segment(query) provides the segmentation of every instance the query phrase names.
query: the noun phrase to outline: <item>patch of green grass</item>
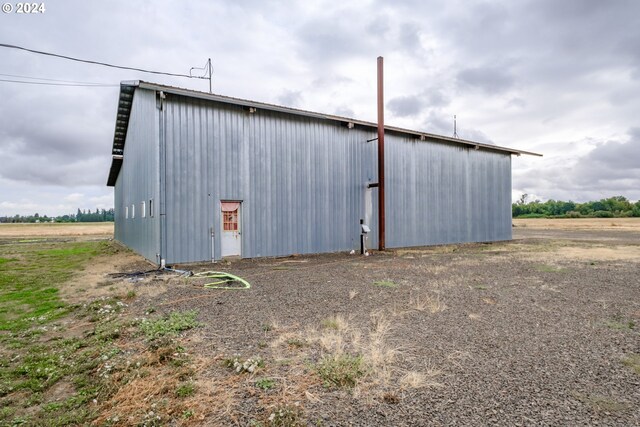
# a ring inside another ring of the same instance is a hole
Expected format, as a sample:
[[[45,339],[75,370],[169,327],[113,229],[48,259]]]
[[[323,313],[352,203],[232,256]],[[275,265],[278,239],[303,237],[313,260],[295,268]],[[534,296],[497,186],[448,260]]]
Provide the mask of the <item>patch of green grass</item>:
[[[398,286],[396,283],[390,280],[383,280],[379,281],[376,281],[372,283],[376,286],[394,288]]]
[[[633,330],[635,327],[635,322],[632,320],[624,320],[620,318],[614,318],[616,319],[604,321],[603,324],[607,327],[611,329],[618,330]]]
[[[355,386],[358,379],[366,374],[366,370],[361,356],[353,356],[346,354],[325,357],[315,366],[315,371],[321,378],[326,387],[332,386],[349,388]]]
[[[177,397],[181,397],[182,398],[191,396],[195,393],[196,389],[196,385],[191,382],[187,382],[189,383],[182,384],[176,389],[175,393]]]
[[[264,390],[268,390],[273,388],[276,384],[275,380],[268,378],[261,378],[255,381],[256,388],[257,387]]]
[[[622,362],[622,363],[626,366],[632,369],[636,374],[640,375],[640,354],[631,354],[624,358]]]
[[[70,308],[59,299],[57,287],[71,278],[74,273],[82,268],[93,257],[105,252],[108,246],[107,242],[75,242],[71,243],[53,243],[37,245],[1,245],[0,250],[10,252],[9,254],[0,253],[3,260],[0,264],[0,331],[20,332],[60,317],[68,313]]]
[[[187,311],[181,312],[176,311],[172,312],[168,315],[155,319],[142,322],[139,326],[140,330],[144,333],[147,339],[151,340],[170,335],[176,335],[179,333],[199,326],[199,324],[196,320],[198,313],[196,310],[191,310]]]
[[[88,402],[97,397],[100,391],[95,375],[96,369],[109,355],[113,348],[111,344],[100,341],[95,333],[87,337],[63,339],[59,334],[62,330],[56,320],[73,312],[79,312],[87,308],[65,304],[60,298],[58,289],[97,256],[117,251],[109,242],[50,242],[44,241],[38,244],[21,244],[17,242],[0,245],[0,347],[11,350],[11,358],[0,356],[0,425],[83,425],[92,420],[94,415],[88,407]],[[61,402],[45,403],[48,390],[63,379],[68,382],[70,396]],[[13,393],[18,393],[19,399],[12,398]]]

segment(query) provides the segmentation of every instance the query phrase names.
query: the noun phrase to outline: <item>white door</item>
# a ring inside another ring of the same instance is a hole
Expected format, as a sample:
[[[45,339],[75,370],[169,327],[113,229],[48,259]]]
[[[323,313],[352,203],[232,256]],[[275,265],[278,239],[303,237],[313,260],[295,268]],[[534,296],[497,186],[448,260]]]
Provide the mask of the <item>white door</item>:
[[[364,205],[365,209],[364,220],[364,224],[365,224],[371,228],[372,226],[372,213],[373,209],[372,198],[372,188],[366,188],[365,191],[365,198]]]
[[[240,215],[241,203],[237,201],[223,201],[221,204],[221,218],[222,222],[221,227],[221,257],[234,256],[241,256],[241,230]]]

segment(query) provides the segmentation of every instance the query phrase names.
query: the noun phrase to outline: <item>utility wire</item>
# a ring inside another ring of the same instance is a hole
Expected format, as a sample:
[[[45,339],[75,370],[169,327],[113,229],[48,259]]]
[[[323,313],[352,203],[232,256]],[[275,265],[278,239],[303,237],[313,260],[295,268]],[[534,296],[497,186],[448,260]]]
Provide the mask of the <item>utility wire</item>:
[[[41,85],[56,86],[64,86],[87,87],[117,87],[121,85],[109,84],[80,84],[62,83],[40,82],[22,81],[18,80],[0,79],[0,82],[18,83],[23,84]]]
[[[142,72],[146,73],[179,77],[191,78],[208,79],[207,77],[193,76],[185,74],[180,74],[149,70],[139,68],[116,65],[107,63],[77,58],[58,54],[31,49],[19,46],[0,43],[0,47],[21,50],[37,54],[61,58],[73,61],[105,66],[108,67]]]
[[[38,77],[28,76],[9,74],[0,73],[0,76],[8,77],[12,77],[16,78],[33,80],[46,81],[54,82],[71,83],[85,85],[104,85],[108,83],[91,82],[77,81],[65,80],[46,78],[42,78]]]

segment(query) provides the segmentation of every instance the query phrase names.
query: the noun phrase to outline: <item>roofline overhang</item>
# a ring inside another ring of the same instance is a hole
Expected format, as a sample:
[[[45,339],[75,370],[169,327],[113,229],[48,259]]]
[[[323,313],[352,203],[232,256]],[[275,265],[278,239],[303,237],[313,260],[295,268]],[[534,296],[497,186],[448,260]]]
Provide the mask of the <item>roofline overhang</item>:
[[[218,102],[250,108],[272,111],[325,120],[330,120],[345,123],[351,126],[355,125],[377,129],[376,123],[341,116],[325,114],[304,110],[226,96],[136,80],[137,81],[122,81],[120,87],[120,94],[112,154],[121,156],[124,152],[124,146],[133,97],[136,88],[159,91],[169,94]],[[417,137],[421,140],[427,140],[447,142],[471,147],[475,149],[482,149],[516,155],[542,156],[542,154],[468,140],[429,133],[399,127],[384,125],[385,131],[395,132]],[[107,185],[114,186],[122,163],[122,158],[118,159],[118,165],[114,157],[112,163]]]

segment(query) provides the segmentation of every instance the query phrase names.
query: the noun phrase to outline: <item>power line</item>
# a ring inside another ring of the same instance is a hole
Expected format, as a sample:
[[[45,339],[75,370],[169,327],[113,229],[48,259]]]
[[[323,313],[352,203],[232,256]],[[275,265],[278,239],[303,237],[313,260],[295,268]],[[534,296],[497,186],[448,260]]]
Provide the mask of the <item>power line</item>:
[[[47,52],[27,48],[19,46],[0,43],[0,47],[21,50],[37,54],[61,58],[73,61],[86,63],[114,68],[130,70],[153,74],[190,78],[208,79],[208,77],[193,76],[185,74],[180,74],[149,70],[133,67],[122,66],[101,62],[83,59]]]
[[[19,75],[9,74],[0,73],[0,76],[9,77],[13,77],[23,79],[37,80],[46,81],[56,82],[69,83],[85,85],[104,85],[108,83],[89,82],[77,81],[65,80],[46,78]]]
[[[42,85],[55,86],[90,87],[117,87],[120,85],[112,84],[82,84],[60,83],[40,82],[22,81],[18,80],[0,79],[0,82],[18,83],[23,84]]]

